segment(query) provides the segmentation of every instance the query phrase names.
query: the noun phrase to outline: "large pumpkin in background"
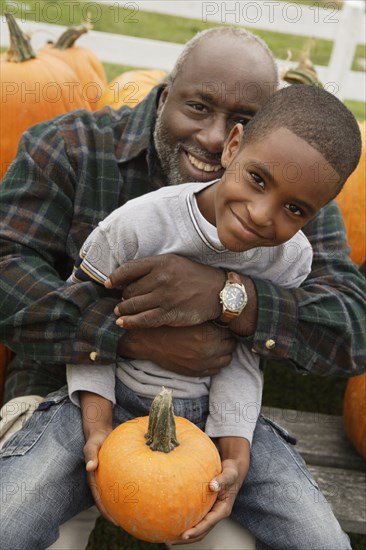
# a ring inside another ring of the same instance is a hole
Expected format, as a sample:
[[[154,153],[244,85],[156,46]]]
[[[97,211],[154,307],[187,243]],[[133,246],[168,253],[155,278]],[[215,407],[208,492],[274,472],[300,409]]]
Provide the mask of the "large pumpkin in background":
[[[80,108],[90,109],[88,102],[84,100],[80,86],[74,71],[62,60],[42,52],[35,54],[28,39],[20,29],[12,15],[7,14],[6,18],[9,26],[11,45],[8,52],[2,55],[0,59],[1,78],[2,82],[0,100],[0,180],[4,175],[16,153],[20,137],[24,131],[37,123],[51,119],[58,115]]]
[[[352,378],[348,380],[343,402],[343,421],[346,434],[358,452],[366,459],[366,374]]]
[[[153,401],[149,417],[141,417],[126,422],[117,427],[106,439],[99,452],[99,464],[96,474],[96,482],[101,500],[107,512],[124,530],[136,537],[149,542],[163,542],[175,540],[186,530],[197,524],[209,512],[218,495],[209,489],[208,483],[221,472],[221,463],[219,454],[212,440],[200,429],[185,418],[174,417],[171,394],[169,390],[164,389]]]
[[[116,109],[124,105],[134,108],[142,101],[147,94],[167,76],[166,72],[162,70],[137,70],[125,72],[118,76],[109,83],[98,103],[98,108],[102,108],[106,105],[109,105]]]
[[[49,43],[39,51],[53,55],[68,64],[75,73],[80,83],[82,96],[89,104],[92,110],[96,110],[98,101],[100,99],[107,84],[107,81],[103,65],[93,52],[88,48],[74,44],[80,36],[88,31],[88,24],[75,27],[71,27],[62,34],[55,43]]]
[[[366,208],[366,121],[359,124],[362,137],[362,153],[360,161],[355,170],[348,179],[339,195],[335,198],[338,204],[342,213],[346,228],[348,241],[351,248],[350,256],[355,263],[360,266],[366,261],[366,222],[365,218]]]

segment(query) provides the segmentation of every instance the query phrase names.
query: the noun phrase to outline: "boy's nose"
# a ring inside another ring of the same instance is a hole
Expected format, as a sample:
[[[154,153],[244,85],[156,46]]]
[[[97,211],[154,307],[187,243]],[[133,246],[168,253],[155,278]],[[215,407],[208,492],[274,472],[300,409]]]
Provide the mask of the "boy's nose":
[[[274,205],[266,198],[262,198],[251,202],[247,207],[249,212],[250,217],[253,223],[258,226],[272,226],[273,222]]]
[[[215,154],[221,154],[223,150],[227,130],[226,125],[226,119],[223,117],[216,117],[214,121],[212,120],[201,129],[197,134],[197,141],[200,147],[206,150],[211,153]]]

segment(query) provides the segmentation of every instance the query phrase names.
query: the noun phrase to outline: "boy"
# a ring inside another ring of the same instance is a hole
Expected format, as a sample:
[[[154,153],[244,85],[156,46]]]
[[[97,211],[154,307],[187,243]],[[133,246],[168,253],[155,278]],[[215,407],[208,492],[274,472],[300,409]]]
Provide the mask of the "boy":
[[[237,124],[230,132],[222,157],[222,164],[226,170],[221,180],[202,184],[189,184],[166,188],[132,201],[115,211],[95,229],[82,248],[80,262],[71,278],[74,282],[92,279],[104,284],[112,270],[129,259],[172,252],[231,271],[221,297],[224,310],[219,322],[230,323],[245,310],[246,294],[237,272],[251,276],[263,272],[263,277],[283,286],[299,286],[310,271],[312,254],[310,245],[300,230],[316,213],[336,195],[358,162],[360,154],[360,137],[357,123],[347,109],[332,95],[322,90],[299,86],[293,86],[275,93],[245,128]],[[224,468],[226,459],[235,473],[230,487],[223,487],[225,478],[223,473],[213,481],[212,490],[220,490],[219,499],[228,499],[232,505],[248,471],[250,442],[260,408],[262,379],[257,358],[242,345],[238,345],[230,366],[212,378],[192,378],[180,375],[170,379],[166,371],[150,362],[124,360],[116,367],[68,367],[69,397],[77,405],[79,391],[86,445],[87,471],[92,472],[97,466],[97,450],[112,428],[112,405],[115,401],[115,370],[117,374],[117,403],[125,408],[129,388],[143,401],[152,399],[163,384],[173,388],[177,401],[199,400],[202,405],[202,415],[194,420],[212,437],[217,437]],[[182,536],[193,540],[206,533],[204,521]],[[98,422],[88,420],[88,407],[97,405],[100,413]],[[340,133],[343,137],[342,151],[332,139]],[[128,329],[129,316],[116,322]]]

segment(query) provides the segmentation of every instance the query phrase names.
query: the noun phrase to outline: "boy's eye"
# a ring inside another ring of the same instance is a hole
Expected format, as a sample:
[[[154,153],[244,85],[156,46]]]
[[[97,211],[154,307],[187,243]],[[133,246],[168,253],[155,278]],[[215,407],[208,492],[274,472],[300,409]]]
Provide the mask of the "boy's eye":
[[[303,214],[301,210],[300,210],[296,205],[289,203],[284,206],[289,210],[289,211],[297,216],[302,216]]]
[[[263,178],[258,174],[254,172],[250,172],[250,175],[252,179],[255,183],[257,185],[262,189],[264,189],[265,185]]]

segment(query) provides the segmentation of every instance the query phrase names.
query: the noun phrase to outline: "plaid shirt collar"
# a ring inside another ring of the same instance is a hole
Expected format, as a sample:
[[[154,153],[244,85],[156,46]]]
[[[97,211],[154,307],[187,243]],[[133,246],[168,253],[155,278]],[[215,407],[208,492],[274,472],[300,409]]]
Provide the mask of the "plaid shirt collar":
[[[158,160],[157,155],[153,141],[153,136],[157,111],[157,105],[159,98],[164,86],[158,86],[151,91],[142,102],[137,105],[134,109],[134,116],[130,117],[119,139],[116,149],[116,156],[118,164],[128,162],[136,158],[141,154],[147,151],[149,161],[153,166]],[[152,121],[151,125],[146,123],[146,121]],[[126,109],[126,105],[121,108]],[[140,131],[135,131],[137,127]]]

